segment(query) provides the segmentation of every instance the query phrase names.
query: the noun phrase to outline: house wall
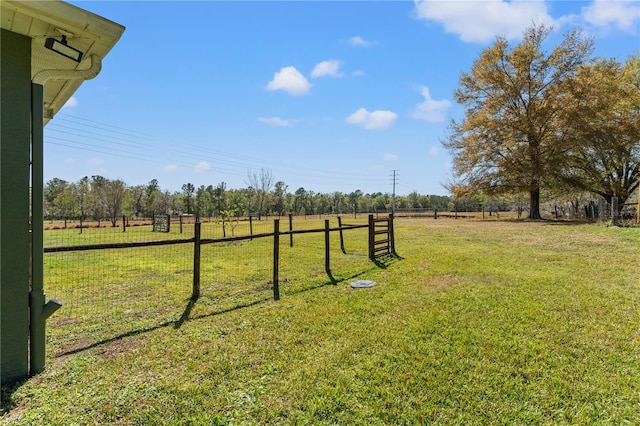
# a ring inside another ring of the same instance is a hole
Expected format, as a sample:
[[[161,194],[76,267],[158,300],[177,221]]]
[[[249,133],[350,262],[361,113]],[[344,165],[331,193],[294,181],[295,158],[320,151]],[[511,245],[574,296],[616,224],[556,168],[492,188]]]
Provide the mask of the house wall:
[[[0,40],[0,222],[0,383],[5,384],[28,376],[29,294],[29,242],[29,186],[30,168],[29,164],[31,95],[31,38],[1,29]]]

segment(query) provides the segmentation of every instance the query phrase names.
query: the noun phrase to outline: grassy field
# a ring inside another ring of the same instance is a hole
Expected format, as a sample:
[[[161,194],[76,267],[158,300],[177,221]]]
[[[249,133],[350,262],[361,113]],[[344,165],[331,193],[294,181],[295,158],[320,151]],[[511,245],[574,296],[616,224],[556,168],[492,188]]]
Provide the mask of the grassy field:
[[[261,274],[246,288],[224,297],[220,282],[234,270],[226,270],[234,255],[212,267],[211,287],[195,305],[187,304],[188,290],[174,296],[173,309],[152,325],[142,316],[129,332],[67,353],[52,341],[46,372],[2,391],[2,424],[204,424],[480,424],[640,424],[640,229],[562,222],[397,219],[396,246],[400,258],[372,264],[357,241],[350,243],[348,256],[335,256],[337,285],[331,284],[323,273],[321,237],[296,240],[295,250],[284,251],[281,276],[288,278],[281,301],[273,301]],[[157,276],[161,283],[177,275],[168,253],[157,255],[157,263],[145,267],[113,260],[111,280],[130,281],[133,274]],[[76,321],[72,328],[78,333],[102,333],[110,320],[102,317],[92,321]],[[378,285],[367,289],[351,289],[349,279],[373,279]],[[242,247],[267,255],[257,240]],[[253,263],[235,254],[241,269],[253,268]],[[65,338],[51,323],[52,340]],[[56,285],[74,285],[69,277]],[[268,259],[257,270],[270,268]],[[213,258],[226,256],[219,248]],[[108,257],[91,261],[108,262]]]

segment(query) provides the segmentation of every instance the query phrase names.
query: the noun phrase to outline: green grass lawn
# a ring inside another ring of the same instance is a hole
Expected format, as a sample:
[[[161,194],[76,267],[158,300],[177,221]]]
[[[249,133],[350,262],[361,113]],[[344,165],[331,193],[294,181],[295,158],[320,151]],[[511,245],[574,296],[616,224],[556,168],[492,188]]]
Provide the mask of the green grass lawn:
[[[45,372],[22,383],[2,389],[2,424],[314,424],[640,424],[640,229],[558,222],[397,219],[396,247],[401,259],[389,259],[376,265],[366,259],[366,233],[347,240],[347,256],[332,248],[332,269],[338,284],[331,284],[324,273],[322,236],[296,239],[294,249],[282,246],[281,278],[286,278],[281,301],[274,301],[266,278],[270,274],[269,239],[232,245],[236,251],[206,245],[210,259],[202,297],[193,305],[188,304],[189,284],[175,273],[189,267],[189,254],[157,253],[150,265],[111,259],[111,276],[101,280],[99,285],[144,281],[147,289],[155,283],[182,282],[176,291],[164,290],[169,311],[145,309],[122,329],[112,328],[132,313],[118,314],[118,306],[130,298],[109,292],[100,297],[110,315],[88,312],[98,319],[87,320],[81,311],[69,325],[55,323],[62,310],[49,319],[49,339],[64,341],[63,326],[70,332],[88,335],[90,344],[65,352],[62,343],[51,342]],[[372,279],[378,285],[367,289],[351,289],[350,279]],[[46,285],[59,287],[79,285],[74,275]],[[158,303],[151,291],[139,304]],[[126,284],[119,285],[120,292],[131,291]],[[110,260],[93,258],[95,264]]]

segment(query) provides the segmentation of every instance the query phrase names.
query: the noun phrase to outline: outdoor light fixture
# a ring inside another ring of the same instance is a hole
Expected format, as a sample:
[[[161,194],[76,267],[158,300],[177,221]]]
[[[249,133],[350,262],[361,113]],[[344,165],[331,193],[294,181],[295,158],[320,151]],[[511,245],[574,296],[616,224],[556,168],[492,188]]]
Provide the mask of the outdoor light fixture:
[[[62,55],[77,62],[81,61],[83,54],[84,53],[70,46],[68,46],[66,36],[62,35],[61,42],[53,38],[47,38],[45,42],[45,47]]]

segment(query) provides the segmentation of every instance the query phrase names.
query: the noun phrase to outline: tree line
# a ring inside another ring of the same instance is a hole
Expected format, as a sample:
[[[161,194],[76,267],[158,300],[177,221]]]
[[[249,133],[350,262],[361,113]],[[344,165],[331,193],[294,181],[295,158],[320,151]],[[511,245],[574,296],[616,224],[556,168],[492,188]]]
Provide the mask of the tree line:
[[[640,55],[632,51],[625,62],[593,56],[594,40],[579,30],[564,34],[562,41],[549,51],[545,51],[552,28],[542,25],[533,25],[524,32],[521,42],[514,46],[504,37],[498,37],[493,45],[482,52],[469,71],[461,74],[454,99],[466,108],[464,118],[451,121],[449,136],[441,142],[453,156],[453,176],[445,186],[455,199],[477,196],[528,197],[529,218],[540,219],[541,193],[546,198],[578,199],[586,193],[604,198],[609,204],[614,196],[623,204],[638,189],[640,173]]]
[[[129,186],[120,179],[113,180],[100,176],[85,177],[76,182],[70,182],[57,178],[45,182],[44,193],[45,218],[49,220],[58,219],[77,219],[97,221],[108,220],[114,226],[122,216],[151,218],[154,214],[187,214],[203,217],[237,217],[273,215],[282,216],[291,213],[295,215],[343,214],[390,211],[393,197],[388,193],[364,193],[358,189],[347,194],[339,191],[328,193],[317,193],[300,187],[291,193],[283,181],[274,182],[270,169],[263,169],[257,173],[249,172],[247,188],[229,189],[224,181],[214,185],[202,185],[196,188],[192,183],[185,183],[180,190],[172,192],[161,188],[157,179],[153,179],[146,184]],[[432,209],[445,210],[449,207],[450,197],[437,195],[422,195],[414,191],[407,195],[395,197],[396,209]]]

